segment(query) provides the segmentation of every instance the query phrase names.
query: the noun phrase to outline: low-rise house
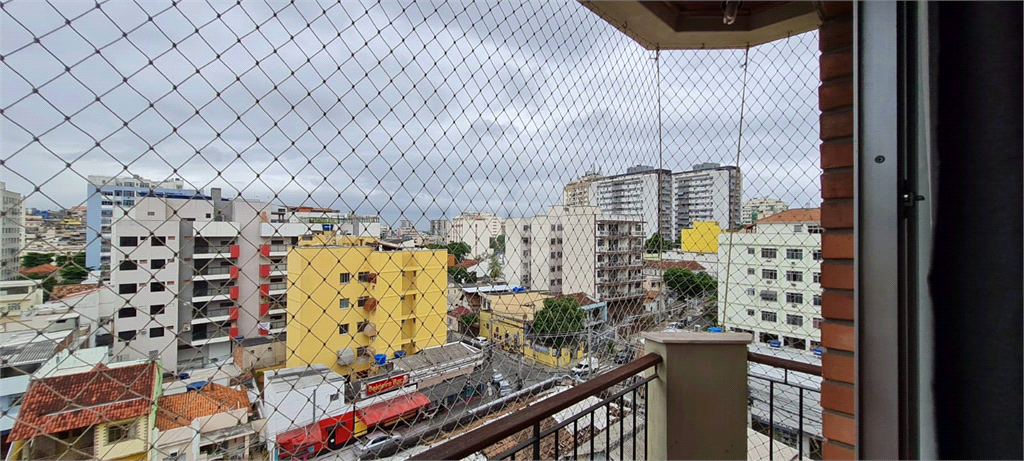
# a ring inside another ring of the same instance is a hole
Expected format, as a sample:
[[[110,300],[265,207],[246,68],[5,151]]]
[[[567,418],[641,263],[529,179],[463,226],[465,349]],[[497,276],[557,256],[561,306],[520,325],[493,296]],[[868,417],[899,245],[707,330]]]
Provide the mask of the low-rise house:
[[[155,424],[157,429],[156,444],[159,459],[172,459],[182,461],[203,461],[215,459],[250,459],[250,451],[257,434],[253,426],[251,406],[247,391],[243,388],[234,388],[213,383],[197,383],[198,389],[172,395],[164,395],[159,398]]]
[[[109,365],[100,364],[88,372],[62,375],[33,380],[24,398],[21,410],[9,438],[13,444],[7,460],[36,459],[80,459],[125,460],[148,459],[154,442],[153,427],[156,415],[156,403],[161,391],[161,375],[157,361],[149,361],[141,363]]]
[[[0,436],[3,452],[6,452],[9,446],[8,438],[20,411],[22,399],[29,386],[31,375],[42,367],[47,360],[72,345],[73,333],[69,331],[58,333],[44,333],[33,331],[18,331],[7,333],[0,333]]]
[[[535,314],[544,308],[544,300],[555,297],[548,294],[537,292],[518,292],[499,294],[482,294],[480,317],[480,335],[487,338],[498,347],[521,354],[526,358],[548,366],[561,367],[573,364],[576,359],[582,358],[585,333],[578,340],[570,343],[574,346],[550,347],[533,336],[532,327]]]
[[[684,260],[675,261],[659,260],[645,260],[643,270],[645,295],[649,292],[661,292],[665,290],[664,283],[664,273],[670,269],[686,269],[696,272],[705,271],[705,267],[696,261]]]

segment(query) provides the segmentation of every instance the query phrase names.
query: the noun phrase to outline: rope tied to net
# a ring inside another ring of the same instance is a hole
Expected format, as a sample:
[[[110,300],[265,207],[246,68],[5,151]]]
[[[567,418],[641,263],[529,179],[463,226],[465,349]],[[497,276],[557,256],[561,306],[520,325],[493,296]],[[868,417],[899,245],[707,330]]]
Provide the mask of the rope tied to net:
[[[750,48],[748,43],[744,52],[743,77],[741,91],[740,112],[736,156],[736,167],[739,168],[741,159],[742,147],[743,126],[745,114],[745,102],[747,86],[747,81],[749,61],[749,52]],[[723,300],[723,312],[719,322],[724,332],[725,328],[725,318],[724,311],[728,306],[729,301],[731,269],[733,246],[733,237],[735,230],[729,231],[729,243],[727,253],[727,261],[725,285],[725,292]]]

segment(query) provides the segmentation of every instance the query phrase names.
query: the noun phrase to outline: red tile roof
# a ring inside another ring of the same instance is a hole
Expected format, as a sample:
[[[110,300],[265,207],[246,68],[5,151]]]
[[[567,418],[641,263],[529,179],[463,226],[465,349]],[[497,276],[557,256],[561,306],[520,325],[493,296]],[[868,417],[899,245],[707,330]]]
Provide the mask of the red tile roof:
[[[30,268],[20,270],[20,273],[25,275],[36,274],[48,274],[59,271],[61,268],[57,266],[48,263],[46,264],[40,265]]]
[[[195,418],[208,416],[233,410],[249,408],[250,402],[246,391],[231,388],[213,383],[208,383],[201,390],[159,397],[156,424],[157,428],[162,431],[189,425]]]
[[[667,270],[667,269],[678,268],[688,269],[692,271],[701,271],[706,269],[705,267],[695,261],[684,260],[682,261],[645,261],[645,267],[649,268]]]
[[[755,224],[778,223],[791,223],[814,222],[820,222],[820,208],[798,208],[787,210],[756,221]]]
[[[474,266],[478,265],[480,262],[479,260],[470,259],[466,259],[461,262],[455,265],[455,267],[467,269]]]
[[[78,284],[74,285],[56,285],[51,292],[51,298],[56,299],[60,299],[73,294],[82,292],[95,290],[98,285],[90,284]]]
[[[463,306],[459,306],[457,307],[451,311],[453,315],[453,317],[460,318],[463,316],[467,315],[472,313],[473,312],[469,309]]]
[[[33,381],[23,398],[23,404],[9,436],[10,441],[26,440],[42,435],[92,426],[105,422],[129,419],[148,414],[151,410],[156,382],[157,365],[150,362],[142,364],[111,368],[101,364],[87,372],[46,378]]]
[[[586,293],[580,292],[575,293],[565,294],[557,297],[560,298],[571,298],[575,300],[579,303],[581,307],[596,303],[598,302],[588,297]]]

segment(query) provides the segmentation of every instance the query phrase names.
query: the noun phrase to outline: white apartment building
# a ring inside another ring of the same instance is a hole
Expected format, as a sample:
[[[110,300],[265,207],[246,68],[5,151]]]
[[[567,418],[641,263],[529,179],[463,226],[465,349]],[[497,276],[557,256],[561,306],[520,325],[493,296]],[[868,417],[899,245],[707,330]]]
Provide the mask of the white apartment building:
[[[496,238],[503,233],[503,219],[493,214],[484,212],[470,212],[466,211],[452,220],[448,238],[450,242],[463,242],[470,246],[469,257],[485,256],[490,253],[490,243],[492,238]]]
[[[679,172],[672,174],[673,182],[675,231],[676,237],[684,229],[690,228],[693,222],[702,221],[714,221],[723,229],[736,228],[740,223],[740,203],[742,195],[742,179],[739,168],[735,166],[721,166],[716,163],[704,163],[693,166],[691,171]]]
[[[648,237],[659,231],[666,240],[675,240],[678,233],[673,230],[673,183],[671,171],[647,166],[636,166],[627,169],[627,173],[595,179],[590,182],[589,205],[599,207],[602,212],[614,215],[624,216],[642,221],[644,234]]]
[[[562,204],[565,206],[591,206],[590,190],[592,182],[603,177],[599,172],[592,171],[588,171],[584,176],[577,180],[571,182],[566,185],[563,190],[563,197]]]
[[[318,228],[323,231],[334,231],[341,235],[349,235],[378,238],[380,234],[380,219],[378,215],[358,215],[352,212],[344,214],[335,209],[304,206],[274,206],[271,213],[271,222],[278,223],[293,223],[316,224],[311,228]]]
[[[179,369],[197,368],[209,363],[229,361],[231,357],[230,339],[238,337],[278,335],[284,332],[286,320],[286,257],[288,249],[300,237],[322,229],[319,223],[271,223],[267,218],[270,204],[240,199],[222,200],[219,189],[212,189],[211,196],[203,199],[179,199],[147,198],[140,200],[130,212],[131,219],[118,219],[113,229],[112,287],[124,304],[115,315],[112,354],[120,361],[160,355],[164,369],[175,372]]]
[[[781,200],[766,197],[764,198],[752,199],[747,201],[742,204],[742,225],[748,225],[759,219],[767,218],[773,215],[789,209],[789,205]]]
[[[820,271],[821,253],[820,209],[792,209],[755,222],[752,228],[734,232],[726,232],[719,235],[719,260],[724,263],[719,266],[718,287],[718,317],[721,324],[730,330],[754,333],[755,342],[779,341],[781,346],[804,350],[816,348],[820,343],[821,301]],[[730,261],[729,273],[725,275],[726,261]]]
[[[118,177],[91,175],[87,177],[86,214],[86,266],[92,269],[104,269],[110,262],[110,250],[111,246],[110,233],[115,214],[119,216],[124,214],[125,210],[131,209],[141,197],[188,198],[202,194],[202,189],[185,188],[185,182],[180,178],[175,178],[165,181],[148,180],[137,175],[130,177]],[[104,276],[108,274],[108,269],[103,271]]]
[[[0,210],[3,214],[0,220],[0,280],[11,280],[17,278],[20,264],[19,253],[25,245],[25,222],[23,198],[20,194],[6,189],[6,184],[0,181]]]
[[[592,299],[607,302],[642,298],[644,237],[643,222],[635,218],[606,214],[595,206],[579,207],[551,206],[546,214],[505,220],[506,260],[503,273],[509,285],[527,287],[533,290],[567,294],[583,292]]]

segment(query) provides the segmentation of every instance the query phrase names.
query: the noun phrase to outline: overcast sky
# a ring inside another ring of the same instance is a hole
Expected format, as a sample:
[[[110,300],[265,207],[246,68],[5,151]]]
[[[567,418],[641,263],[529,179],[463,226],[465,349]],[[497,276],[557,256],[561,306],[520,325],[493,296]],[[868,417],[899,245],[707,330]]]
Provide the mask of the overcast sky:
[[[611,175],[639,163],[681,171],[703,161],[736,164],[744,51],[669,51],[661,53],[662,156],[659,161],[656,57],[575,2],[351,3],[170,2],[44,3],[14,1],[0,9],[0,97],[2,140],[0,176],[10,189],[27,195],[26,206],[44,208],[69,207],[85,203],[86,175],[139,175],[152,179],[180,177],[196,188],[221,187],[226,195],[380,215],[389,224],[408,218],[424,229],[428,220],[476,209],[508,216],[530,215],[560,201],[563,184],[594,168]],[[751,49],[740,165],[744,176],[744,199],[766,196],[781,198],[794,207],[819,204],[817,34],[812,32]]]

